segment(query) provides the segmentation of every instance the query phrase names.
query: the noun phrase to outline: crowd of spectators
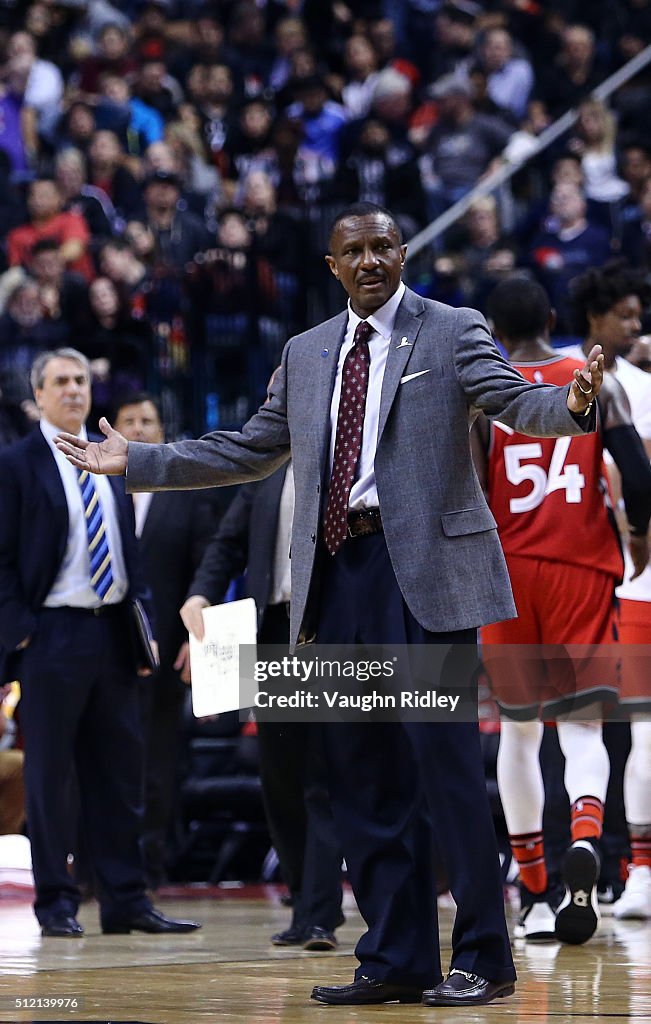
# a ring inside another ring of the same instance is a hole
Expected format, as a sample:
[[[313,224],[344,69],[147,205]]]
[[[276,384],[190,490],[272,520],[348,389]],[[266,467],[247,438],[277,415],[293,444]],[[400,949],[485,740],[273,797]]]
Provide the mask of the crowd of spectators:
[[[546,127],[571,107],[579,108],[576,124],[494,195],[480,200],[412,266],[410,284],[425,295],[457,304],[482,305],[493,284],[515,269],[525,269],[544,284],[558,310],[560,334],[573,334],[566,287],[573,276],[618,255],[651,269],[651,76],[643,71],[613,95],[610,107],[590,96],[596,86],[651,42],[651,0],[246,0],[0,0],[0,390],[8,433],[20,429],[20,413],[29,412],[26,370],[39,350],[70,342],[93,361],[95,418],[108,409],[123,389],[148,387],[160,396],[168,434],[239,424],[257,405],[287,336],[340,309],[342,297],[323,260],[329,222],[344,204],[365,199],[390,207],[408,240],[503,161],[520,162]]]

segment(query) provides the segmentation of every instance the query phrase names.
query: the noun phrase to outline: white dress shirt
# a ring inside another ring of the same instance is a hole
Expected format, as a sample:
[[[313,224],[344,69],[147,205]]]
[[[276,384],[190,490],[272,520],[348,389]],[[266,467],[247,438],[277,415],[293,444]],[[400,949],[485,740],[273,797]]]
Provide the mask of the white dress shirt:
[[[398,308],[405,292],[405,285],[401,282],[398,288],[387,302],[366,320],[373,329],[369,342],[370,363],[361,452],[349,499],[349,511],[380,506],[375,481],[374,464],[378,435],[381,392],[388,353]],[[361,319],[348,302],[348,323],[345,336],[340,350],[331,405],[330,470],[333,464],[339,403],[341,390],[343,366],[346,356],[353,346],[355,331]]]
[[[153,492],[137,492],[132,494],[135,517],[135,530],[136,536],[139,540],[142,535],[153,496]]]
[[[272,585],[268,604],[273,605],[289,602],[291,597],[291,573],[290,550],[295,497],[293,471],[291,462],[286,473],[280,500],[272,577]]]
[[[76,468],[70,464],[54,443],[54,437],[61,431],[42,417],[39,427],[53,454],[63,484],[68,509],[69,525],[66,549],[59,572],[44,603],[46,607],[69,606],[83,608],[98,607],[103,604],[116,604],[124,600],[128,590],[128,581],[123,552],[115,499],[108,479],[103,476],[93,476],[93,481],[101,508],[111,560],[114,584],[110,600],[103,602],[90,584],[90,561],[86,523],[83,501]],[[83,427],[79,436],[86,439],[86,431]]]

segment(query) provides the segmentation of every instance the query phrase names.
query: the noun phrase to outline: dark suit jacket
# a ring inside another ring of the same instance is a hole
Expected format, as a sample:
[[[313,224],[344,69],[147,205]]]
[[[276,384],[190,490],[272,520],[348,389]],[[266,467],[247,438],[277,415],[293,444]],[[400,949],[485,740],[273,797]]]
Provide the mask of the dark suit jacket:
[[[231,493],[228,489],[221,491],[177,492],[160,492],[153,495],[140,540],[140,547],[146,579],[152,591],[156,617],[162,675],[171,670],[180,646],[188,638],[178,611],[185,599],[195,571],[201,560],[205,547],[231,500]]]
[[[258,629],[270,597],[280,501],[287,470],[287,464],[264,480],[243,486],[226,512],[218,530],[205,550],[204,556],[189,589],[189,595],[202,594],[213,604],[223,601],[231,580],[247,570],[245,583],[246,597],[253,597],[256,602]]]
[[[66,549],[68,533],[68,509],[63,484],[53,455],[40,430],[36,428],[25,438],[0,452],[0,681],[14,677],[20,655],[15,653],[16,646],[37,628],[37,612],[47,596],[59,571]],[[126,568],[129,580],[129,597],[139,597],[154,620],[149,590],[144,582],[136,543],[132,500],[126,495],[123,478],[109,477],[115,497]]]

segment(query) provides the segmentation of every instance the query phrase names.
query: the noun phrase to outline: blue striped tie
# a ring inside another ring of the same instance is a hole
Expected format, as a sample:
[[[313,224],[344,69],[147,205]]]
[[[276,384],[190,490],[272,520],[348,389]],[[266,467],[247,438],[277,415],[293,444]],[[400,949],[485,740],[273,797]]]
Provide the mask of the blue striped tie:
[[[91,585],[102,601],[108,597],[114,585],[113,573],[111,559],[101,507],[92,477],[87,471],[77,470],[84,507],[90,560],[90,569]]]

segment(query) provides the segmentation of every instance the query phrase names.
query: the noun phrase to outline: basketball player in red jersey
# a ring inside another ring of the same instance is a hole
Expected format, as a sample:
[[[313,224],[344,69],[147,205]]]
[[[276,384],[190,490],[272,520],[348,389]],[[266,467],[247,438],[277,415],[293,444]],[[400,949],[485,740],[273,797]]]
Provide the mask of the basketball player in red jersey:
[[[609,908],[616,918],[651,919],[651,674],[647,652],[651,650],[651,566],[632,582],[629,570],[617,592],[619,607],[619,636],[621,653],[620,707],[630,718],[631,748],[624,774],[624,802],[632,855],[625,889],[620,899]],[[640,337],[642,310],[648,306],[651,292],[644,273],[620,260],[613,260],[574,279],[571,286],[571,297],[577,322],[577,332],[586,338],[586,346],[602,343],[607,374],[615,377],[627,395],[633,422],[645,445],[647,456],[651,459],[651,378],[649,374],[648,341]],[[572,352],[578,360],[584,356],[578,345]]]
[[[602,447],[607,446],[621,471],[627,515],[632,528],[631,555],[637,576],[649,561],[646,534],[651,512],[651,470],[641,442],[632,425],[624,394],[612,378],[599,400],[600,432],[576,439],[532,439],[483,418],[473,426],[472,443],[478,472],[497,523],[513,586],[518,619],[482,628],[485,661],[502,718],[498,771],[498,781],[513,854],[520,867],[522,913],[516,933],[531,941],[555,939],[576,944],[586,942],[598,927],[596,884],[599,872],[597,842],[601,834],[610,762],[601,736],[601,703],[617,696],[617,661],[614,650],[614,591],[624,569],[617,534],[609,509]],[[515,277],[501,283],[490,296],[489,312],[497,336],[512,363],[530,381],[561,384],[581,362],[557,354],[548,341],[554,318],[544,289],[525,278]],[[560,745],[566,759],[565,782],[571,804],[571,840],[562,868],[566,893],[556,912],[548,888],[542,829],[544,789],[538,757],[545,719],[556,719]],[[594,569],[594,550],[600,551],[599,569]],[[565,645],[580,645],[584,649],[567,653]]]

